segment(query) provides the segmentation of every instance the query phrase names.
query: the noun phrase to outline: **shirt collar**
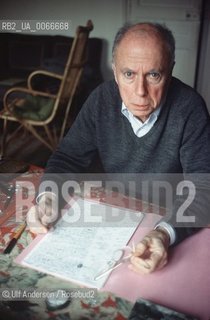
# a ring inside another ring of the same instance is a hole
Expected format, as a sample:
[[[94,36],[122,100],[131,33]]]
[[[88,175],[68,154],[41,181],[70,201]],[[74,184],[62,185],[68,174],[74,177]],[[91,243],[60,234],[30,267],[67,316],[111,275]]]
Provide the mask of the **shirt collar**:
[[[135,134],[139,137],[141,137],[151,130],[150,129],[153,127],[153,126],[157,120],[161,110],[162,106],[162,104],[149,115],[148,119],[144,122],[143,122],[132,114],[127,108],[123,102],[122,101],[122,106],[121,111],[123,115],[127,118],[130,123]]]
[[[128,114],[132,116],[132,117],[137,119],[138,120],[140,124],[145,125],[143,124],[148,123],[150,118],[153,117],[151,118],[156,118],[158,117],[162,107],[162,104],[149,115],[148,119],[144,122],[143,122],[139,119],[134,116],[127,108],[124,103],[125,102],[122,102],[122,106],[121,110],[124,115]]]

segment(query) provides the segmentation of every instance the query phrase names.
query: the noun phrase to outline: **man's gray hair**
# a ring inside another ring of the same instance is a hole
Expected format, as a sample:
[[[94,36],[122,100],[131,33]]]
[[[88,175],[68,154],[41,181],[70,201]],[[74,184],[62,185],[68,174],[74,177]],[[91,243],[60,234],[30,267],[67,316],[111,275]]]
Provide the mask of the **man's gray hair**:
[[[168,50],[170,57],[171,64],[173,65],[175,60],[175,40],[172,31],[169,29],[163,24],[147,22],[141,22],[143,23],[131,24],[126,24],[118,30],[118,31],[115,37],[112,50],[112,59],[114,63],[115,53],[116,55],[116,50],[122,40],[127,34],[127,33],[133,29],[139,30],[137,29],[138,25],[140,27],[144,25],[150,26],[162,39],[165,43],[168,49]],[[143,29],[141,30],[146,32],[148,31]]]

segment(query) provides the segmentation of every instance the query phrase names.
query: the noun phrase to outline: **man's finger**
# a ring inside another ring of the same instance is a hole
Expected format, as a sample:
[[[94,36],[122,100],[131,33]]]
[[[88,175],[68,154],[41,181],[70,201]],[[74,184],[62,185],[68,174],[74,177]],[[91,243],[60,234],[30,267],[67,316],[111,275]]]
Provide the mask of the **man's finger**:
[[[143,260],[135,257],[132,257],[131,260],[131,264],[128,265],[128,268],[138,273],[143,274],[148,274],[152,272],[153,270],[151,269],[149,264]]]
[[[47,228],[43,226],[39,218],[39,214],[38,211],[37,206],[33,206],[29,211],[26,218],[26,221],[30,231],[33,233],[45,233],[47,232]]]
[[[135,248],[135,251],[133,253],[134,256],[140,256],[145,253],[145,252],[148,248],[148,244],[146,240],[144,239],[140,242],[139,242]]]

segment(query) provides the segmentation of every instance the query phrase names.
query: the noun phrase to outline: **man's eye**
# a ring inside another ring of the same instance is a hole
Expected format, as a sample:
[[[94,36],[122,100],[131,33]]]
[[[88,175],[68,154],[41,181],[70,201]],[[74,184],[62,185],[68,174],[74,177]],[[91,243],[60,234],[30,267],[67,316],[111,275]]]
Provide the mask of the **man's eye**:
[[[157,72],[150,72],[148,75],[148,81],[154,83],[158,83],[161,79],[161,74]]]
[[[156,72],[153,72],[149,73],[150,78],[157,79],[159,79],[161,77],[160,73]]]
[[[133,76],[133,72],[131,71],[126,71],[124,74],[124,76],[128,79],[132,78]]]
[[[160,77],[160,74],[155,72],[151,72],[153,73],[150,73],[150,77],[155,79],[156,77],[156,79]]]

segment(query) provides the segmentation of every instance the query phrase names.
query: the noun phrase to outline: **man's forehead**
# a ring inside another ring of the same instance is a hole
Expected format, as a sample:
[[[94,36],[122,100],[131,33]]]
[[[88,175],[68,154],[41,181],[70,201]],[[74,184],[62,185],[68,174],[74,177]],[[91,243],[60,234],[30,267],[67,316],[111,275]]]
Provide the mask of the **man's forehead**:
[[[134,44],[143,43],[144,45],[148,44],[150,45],[154,45],[158,47],[160,46],[161,48],[164,44],[164,41],[161,35],[156,32],[153,28],[135,28],[128,31],[121,40],[118,47],[122,47],[129,42],[130,44],[130,42]]]
[[[144,73],[153,72],[151,71],[158,72],[164,72],[168,69],[169,65],[169,60],[167,54],[164,50],[159,49],[156,47],[149,47],[151,46],[145,47],[143,44],[136,48],[135,46],[131,50],[131,46],[127,45],[122,47],[122,51],[119,47],[119,51],[116,54],[115,60],[115,64],[122,72],[128,70],[135,72],[143,71]],[[140,46],[141,50],[138,49]]]
[[[143,31],[135,28],[133,31],[133,29],[126,33],[119,44],[116,49],[116,59],[118,60],[119,56],[120,58],[123,53],[123,55],[127,55],[133,53],[138,52],[138,49],[142,49],[145,55],[146,54],[150,53],[153,55],[162,57],[163,56],[165,56],[166,50],[165,52],[166,46],[162,38],[154,32],[149,33],[147,32],[143,29]]]
[[[152,38],[157,40],[161,42],[162,41],[164,41],[162,32],[155,26],[150,24],[145,23],[142,23],[135,25],[126,31],[122,39],[128,36],[145,37]]]
[[[155,53],[156,55],[160,54],[161,55],[164,53],[165,45],[163,42],[158,40],[157,38],[148,36],[149,35],[140,35],[135,33],[133,34],[129,34],[124,37],[121,41],[116,49],[116,56],[118,56],[122,54],[130,54],[141,51],[141,53],[143,52],[147,54],[147,52]]]

